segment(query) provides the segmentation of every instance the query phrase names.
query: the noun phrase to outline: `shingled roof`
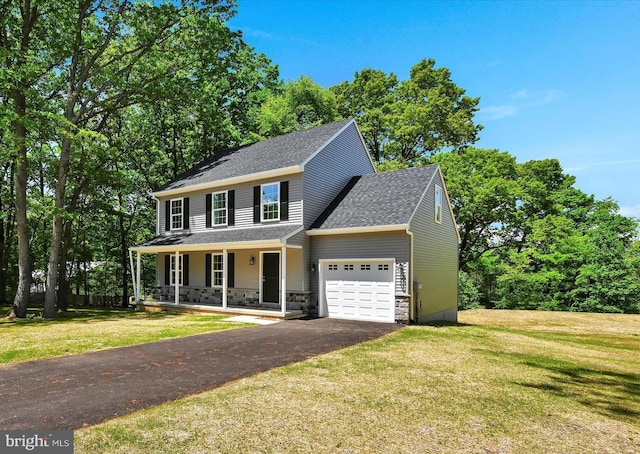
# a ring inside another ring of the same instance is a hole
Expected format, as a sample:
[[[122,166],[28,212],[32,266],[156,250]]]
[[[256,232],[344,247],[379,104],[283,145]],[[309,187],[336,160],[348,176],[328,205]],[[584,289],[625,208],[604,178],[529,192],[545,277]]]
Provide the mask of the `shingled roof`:
[[[303,164],[310,157],[336,134],[354,120],[348,119],[341,121],[287,134],[244,146],[226,150],[215,154],[155,191],[158,192],[183,188],[209,182],[244,176]]]
[[[428,165],[428,166],[371,174],[353,178],[311,227],[311,230],[326,230],[380,226],[407,225],[418,204],[437,171],[438,165]]]

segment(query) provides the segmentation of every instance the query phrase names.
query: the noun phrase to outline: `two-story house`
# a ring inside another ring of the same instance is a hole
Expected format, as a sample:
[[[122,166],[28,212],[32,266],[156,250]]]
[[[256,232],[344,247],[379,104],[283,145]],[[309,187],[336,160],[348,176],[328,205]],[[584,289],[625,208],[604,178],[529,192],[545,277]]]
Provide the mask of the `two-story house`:
[[[251,313],[289,318],[303,314],[386,322],[421,322],[440,319],[453,321],[457,319],[458,233],[440,169],[435,165],[381,173],[377,173],[355,121],[346,120],[288,134],[216,154],[157,190],[157,236],[130,250],[137,254],[137,267],[131,254],[136,300],[140,308],[208,310],[226,313]],[[140,254],[154,254],[156,258],[156,287],[153,301],[140,301]]]

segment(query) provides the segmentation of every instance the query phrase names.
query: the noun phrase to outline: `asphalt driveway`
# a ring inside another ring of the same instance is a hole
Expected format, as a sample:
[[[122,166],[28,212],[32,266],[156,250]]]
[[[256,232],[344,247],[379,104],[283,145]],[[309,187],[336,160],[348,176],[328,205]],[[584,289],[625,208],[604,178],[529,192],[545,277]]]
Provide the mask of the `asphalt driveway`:
[[[145,408],[215,388],[234,380],[379,337],[398,329],[401,325],[340,320],[324,318],[309,320],[293,320],[267,325],[192,336],[85,354],[0,366],[0,429],[71,430],[95,424]]]

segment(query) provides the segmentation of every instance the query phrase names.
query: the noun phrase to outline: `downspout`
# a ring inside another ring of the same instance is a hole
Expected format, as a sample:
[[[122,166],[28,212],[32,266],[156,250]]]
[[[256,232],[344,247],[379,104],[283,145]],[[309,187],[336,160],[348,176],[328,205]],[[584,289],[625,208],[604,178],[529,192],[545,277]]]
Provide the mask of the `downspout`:
[[[416,317],[417,312],[417,308],[415,306],[416,302],[414,286],[413,279],[414,257],[414,237],[413,233],[409,229],[407,226],[406,232],[409,236],[410,240],[410,248],[409,269],[409,273],[407,285],[409,292],[409,297],[410,301],[409,306],[409,321],[418,324]]]

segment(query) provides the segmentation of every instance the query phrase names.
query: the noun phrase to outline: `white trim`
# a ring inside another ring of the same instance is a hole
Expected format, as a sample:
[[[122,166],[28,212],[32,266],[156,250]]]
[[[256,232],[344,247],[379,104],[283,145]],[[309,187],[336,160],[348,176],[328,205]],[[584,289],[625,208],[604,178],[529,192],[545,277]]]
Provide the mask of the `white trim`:
[[[280,275],[281,285],[280,283],[281,290],[280,295],[282,316],[285,317],[286,315],[286,304],[287,294],[286,290],[287,276],[287,250],[286,246],[282,246],[282,251],[280,255]]]
[[[282,256],[280,251],[260,251],[259,284],[259,300],[260,304],[264,303],[264,293],[263,288],[264,282],[263,278],[264,274],[264,254],[278,254],[278,258],[281,263]],[[279,295],[282,290],[280,288],[282,276],[280,276],[278,280],[279,286]],[[279,273],[281,274],[281,265],[278,268]],[[273,302],[269,301],[268,303],[276,303],[277,301]]]
[[[180,231],[185,230],[184,227],[185,224],[184,219],[185,210],[184,209],[184,197],[174,198],[169,200],[169,213],[166,213],[167,216],[169,216],[169,227],[170,227],[169,231],[173,232],[174,231]],[[180,200],[180,207],[181,209],[180,216],[181,221],[180,224],[182,226],[174,228],[173,223],[174,218],[173,211],[173,202]]]
[[[136,254],[137,258],[136,280],[137,287],[135,291],[136,303],[140,301],[141,299],[141,254],[138,250]]]
[[[210,190],[243,183],[255,183],[255,181],[263,179],[276,178],[293,174],[302,173],[303,169],[301,165],[295,165],[287,167],[265,171],[234,177],[187,186],[178,188],[159,191],[153,193],[154,197],[161,198],[168,197],[186,193],[203,191],[204,190]]]
[[[276,222],[280,221],[280,205],[281,199],[280,188],[281,182],[278,181],[274,182],[264,183],[260,185],[260,219],[261,223],[267,223]],[[263,197],[264,195],[264,188],[267,186],[276,186],[277,193],[277,197],[276,202],[268,202],[269,206],[275,204],[277,207],[277,217],[269,219],[264,219],[264,210],[265,202]]]
[[[318,315],[320,317],[328,317],[328,307],[326,299],[325,287],[324,268],[325,264],[330,263],[344,263],[353,262],[354,264],[358,262],[385,262],[391,264],[390,269],[393,280],[393,285],[394,293],[395,295],[396,283],[396,263],[395,258],[390,258],[361,258],[339,259],[319,259],[318,264],[319,280]],[[370,319],[364,319],[362,320],[373,321]],[[393,321],[388,322],[395,322],[395,314]]]
[[[369,226],[363,227],[340,228],[332,229],[317,229],[309,230],[305,233],[310,236],[328,235],[345,234],[351,234],[370,233],[392,231],[405,231],[409,228],[407,224],[397,224],[395,225]]]
[[[227,226],[229,217],[228,198],[228,190],[221,191],[211,192],[211,227],[220,227]],[[215,209],[215,194],[225,194],[225,205],[224,209],[225,213],[225,222],[218,224],[215,223],[216,216],[215,215],[216,210],[220,211],[223,209]]]
[[[442,217],[443,213],[442,204],[443,194],[443,190],[441,186],[435,183],[434,188],[434,221],[438,224],[442,224]],[[438,202],[438,196],[439,195],[440,199]]]
[[[224,288],[225,280],[226,269],[225,264],[225,259],[224,252],[211,252],[211,271],[212,275],[211,284],[211,288],[217,288],[221,289]],[[222,270],[215,270],[215,256],[219,256],[222,257]],[[215,272],[221,273],[222,278],[222,282],[219,286],[215,284],[216,279],[215,278]]]

